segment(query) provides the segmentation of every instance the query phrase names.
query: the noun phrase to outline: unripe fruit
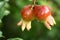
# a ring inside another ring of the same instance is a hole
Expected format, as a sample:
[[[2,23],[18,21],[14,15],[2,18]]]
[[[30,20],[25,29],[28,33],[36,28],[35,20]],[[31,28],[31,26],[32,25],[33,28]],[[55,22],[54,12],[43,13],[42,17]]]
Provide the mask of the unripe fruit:
[[[33,16],[32,7],[33,6],[29,5],[27,6],[26,6],[22,9],[21,14],[22,18],[27,21],[28,21],[32,20]]]
[[[45,6],[35,5],[34,8],[35,13],[34,11],[35,15],[35,17],[40,20],[45,20],[50,14],[51,16],[51,11],[48,6]]]

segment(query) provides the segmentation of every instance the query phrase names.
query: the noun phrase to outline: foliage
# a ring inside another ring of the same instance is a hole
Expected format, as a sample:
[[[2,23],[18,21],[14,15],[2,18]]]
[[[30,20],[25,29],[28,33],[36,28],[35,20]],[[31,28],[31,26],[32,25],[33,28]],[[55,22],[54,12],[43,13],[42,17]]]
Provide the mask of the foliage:
[[[9,38],[11,39],[6,39],[9,40],[24,40],[20,38]]]

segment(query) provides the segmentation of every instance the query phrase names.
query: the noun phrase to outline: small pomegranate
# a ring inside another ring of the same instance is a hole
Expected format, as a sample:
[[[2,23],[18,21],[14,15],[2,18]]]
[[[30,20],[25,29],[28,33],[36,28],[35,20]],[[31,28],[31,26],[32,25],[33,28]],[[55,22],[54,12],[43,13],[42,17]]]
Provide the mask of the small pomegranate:
[[[46,19],[50,14],[51,16],[51,9],[50,11],[49,7],[45,6],[36,5],[34,7],[35,15],[39,20],[43,20]]]
[[[16,25],[19,25],[17,26],[22,25],[22,30],[23,32],[26,27],[28,31],[29,30],[31,29],[31,22],[33,18],[33,10],[32,12],[33,8],[33,5],[27,5],[29,6],[25,6],[21,11],[21,15],[22,17],[21,21]]]
[[[55,20],[54,19],[51,15],[51,11],[49,7],[47,6],[41,5],[43,6],[37,5],[34,6],[34,12],[35,10],[34,14],[35,12],[35,17],[39,20],[44,21],[44,23],[49,30],[51,30],[51,26],[50,25],[54,26],[52,25],[56,24]]]
[[[27,5],[29,6],[26,6],[22,9],[21,14],[21,15],[23,19],[28,21],[32,20],[33,16],[32,6],[31,5]]]

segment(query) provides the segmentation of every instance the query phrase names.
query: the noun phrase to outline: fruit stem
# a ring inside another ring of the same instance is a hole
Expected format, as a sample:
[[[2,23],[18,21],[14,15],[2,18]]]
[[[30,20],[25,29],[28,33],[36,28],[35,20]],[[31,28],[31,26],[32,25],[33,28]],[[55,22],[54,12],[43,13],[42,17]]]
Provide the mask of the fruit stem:
[[[35,5],[36,0],[32,0],[34,5]]]

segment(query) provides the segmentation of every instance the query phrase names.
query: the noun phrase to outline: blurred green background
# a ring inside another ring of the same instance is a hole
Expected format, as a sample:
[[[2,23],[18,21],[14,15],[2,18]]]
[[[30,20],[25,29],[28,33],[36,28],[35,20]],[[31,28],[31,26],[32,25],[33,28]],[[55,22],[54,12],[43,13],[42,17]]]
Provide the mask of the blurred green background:
[[[56,25],[52,26],[52,30],[48,30],[43,23],[39,22],[36,21],[38,20],[33,20],[31,25],[32,27],[30,31],[28,31],[25,29],[22,33],[21,27],[18,27],[17,24],[20,20],[21,18],[20,12],[23,7],[27,5],[32,4],[32,1],[30,0],[0,0],[0,40],[60,40],[60,0],[36,0],[36,4],[41,5],[46,5],[51,7],[52,9],[52,15],[55,19],[56,23]]]

